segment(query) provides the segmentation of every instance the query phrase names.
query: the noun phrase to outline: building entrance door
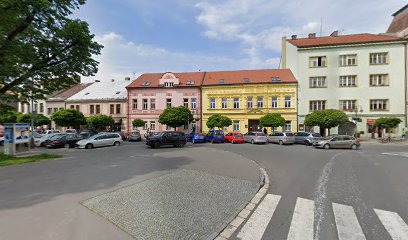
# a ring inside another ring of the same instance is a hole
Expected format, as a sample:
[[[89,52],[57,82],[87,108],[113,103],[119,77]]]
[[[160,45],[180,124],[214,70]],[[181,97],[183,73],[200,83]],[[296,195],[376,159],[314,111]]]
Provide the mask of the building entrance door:
[[[259,120],[248,120],[248,131],[261,131],[261,128],[259,124]]]

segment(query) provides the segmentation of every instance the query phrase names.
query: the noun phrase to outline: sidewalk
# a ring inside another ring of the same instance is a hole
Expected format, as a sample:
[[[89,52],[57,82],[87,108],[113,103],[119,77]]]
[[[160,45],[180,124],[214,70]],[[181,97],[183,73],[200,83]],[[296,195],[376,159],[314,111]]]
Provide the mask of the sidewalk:
[[[394,144],[399,145],[403,144],[404,145],[408,145],[408,141],[400,138],[391,138],[391,141],[389,142],[387,142],[385,138],[383,143],[381,139],[382,138],[374,138],[376,139],[368,138],[359,138],[359,139],[362,143],[377,144]]]

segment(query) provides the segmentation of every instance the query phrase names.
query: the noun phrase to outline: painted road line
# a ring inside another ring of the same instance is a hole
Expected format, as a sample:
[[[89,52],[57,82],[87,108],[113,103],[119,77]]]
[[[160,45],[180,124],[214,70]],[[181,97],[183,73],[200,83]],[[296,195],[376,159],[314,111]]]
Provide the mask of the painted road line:
[[[297,198],[297,200],[292,220],[288,235],[288,240],[313,240],[314,213],[314,201],[306,199],[301,198]]]
[[[393,240],[407,240],[408,238],[408,227],[406,223],[404,221],[397,213],[393,212],[386,211],[384,210],[374,209],[374,210],[382,223],[388,232],[391,236]]]
[[[264,199],[259,205],[251,216],[247,222],[243,227],[237,236],[239,239],[248,240],[260,240],[262,237],[270,221],[279,202],[281,198],[279,195],[267,194]]]
[[[334,203],[332,203],[333,208],[335,220],[337,227],[339,240],[366,240],[365,236],[360,225],[353,209],[351,206]]]

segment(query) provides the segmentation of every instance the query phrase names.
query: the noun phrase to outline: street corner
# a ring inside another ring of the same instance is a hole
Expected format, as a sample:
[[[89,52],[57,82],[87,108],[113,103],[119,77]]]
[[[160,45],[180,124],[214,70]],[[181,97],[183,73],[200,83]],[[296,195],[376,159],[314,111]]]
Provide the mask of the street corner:
[[[259,190],[259,184],[246,180],[216,175],[194,170],[179,170],[168,174],[97,196],[81,202],[87,208],[108,220],[135,238],[146,239],[214,239],[246,206],[253,198]]]

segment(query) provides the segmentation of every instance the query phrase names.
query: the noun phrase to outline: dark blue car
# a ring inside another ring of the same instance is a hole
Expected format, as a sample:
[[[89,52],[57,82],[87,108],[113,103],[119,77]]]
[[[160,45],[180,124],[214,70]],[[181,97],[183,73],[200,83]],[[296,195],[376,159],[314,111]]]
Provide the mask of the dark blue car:
[[[193,132],[191,133],[187,136],[187,140],[188,142],[192,142],[193,144],[196,143],[205,143],[206,141],[206,135],[201,133]]]
[[[225,141],[224,136],[224,132],[221,130],[211,130],[207,133],[206,137],[206,141],[208,142],[217,143],[224,143]]]

